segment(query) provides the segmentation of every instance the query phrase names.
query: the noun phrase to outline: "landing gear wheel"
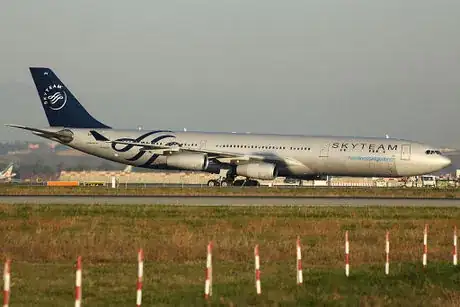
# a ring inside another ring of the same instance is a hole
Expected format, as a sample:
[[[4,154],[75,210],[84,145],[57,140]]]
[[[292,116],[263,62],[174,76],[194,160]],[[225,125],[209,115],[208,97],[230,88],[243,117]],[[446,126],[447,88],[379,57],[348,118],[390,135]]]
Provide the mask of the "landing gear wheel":
[[[219,186],[219,182],[216,180],[209,180],[207,185],[210,187]]]
[[[233,183],[234,186],[243,186],[244,182],[244,180],[235,180]]]
[[[230,185],[229,182],[228,182],[224,180],[224,181],[221,182],[221,187],[226,187]]]

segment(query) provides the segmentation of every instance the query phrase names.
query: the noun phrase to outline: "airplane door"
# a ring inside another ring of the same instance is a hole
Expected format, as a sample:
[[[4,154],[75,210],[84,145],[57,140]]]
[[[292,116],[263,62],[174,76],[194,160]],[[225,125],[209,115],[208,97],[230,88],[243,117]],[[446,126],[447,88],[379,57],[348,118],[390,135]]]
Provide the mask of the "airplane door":
[[[411,152],[411,145],[409,144],[404,144],[402,145],[401,154],[401,160],[410,160]]]
[[[207,141],[205,140],[201,140],[199,147],[199,149],[204,149]]]
[[[396,168],[395,161],[394,159],[387,163],[388,169],[388,176],[393,176],[396,172]]]
[[[329,149],[330,144],[328,143],[323,145],[320,151],[320,153],[319,157],[328,157]]]

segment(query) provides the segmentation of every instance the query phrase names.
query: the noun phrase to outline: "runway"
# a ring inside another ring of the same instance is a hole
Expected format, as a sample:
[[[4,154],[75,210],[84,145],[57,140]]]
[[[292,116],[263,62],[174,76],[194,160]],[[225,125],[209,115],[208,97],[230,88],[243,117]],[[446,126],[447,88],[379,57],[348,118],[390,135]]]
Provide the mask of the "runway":
[[[355,198],[333,198],[325,197],[321,198],[297,197],[189,197],[181,196],[177,197],[171,196],[149,196],[145,197],[141,196],[41,196],[0,196],[0,204],[59,204],[66,205],[79,204],[94,205],[98,204],[119,205],[134,205],[138,204],[147,205],[173,205],[206,206],[315,206],[354,206],[358,207],[373,206],[404,207],[460,207],[460,199],[409,199]]]

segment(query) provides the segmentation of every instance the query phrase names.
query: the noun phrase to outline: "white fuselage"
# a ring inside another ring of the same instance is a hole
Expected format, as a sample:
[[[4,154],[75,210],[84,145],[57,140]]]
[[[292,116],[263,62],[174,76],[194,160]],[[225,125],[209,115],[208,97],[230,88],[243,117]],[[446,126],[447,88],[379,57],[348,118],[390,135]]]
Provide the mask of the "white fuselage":
[[[158,130],[147,131],[139,130],[92,129],[72,129],[74,137],[72,141],[66,145],[95,156],[133,166],[148,168],[168,168],[165,163],[166,157],[163,150],[148,150],[142,151],[140,147],[123,144],[112,144],[107,142],[95,140],[89,131],[94,130],[112,140],[118,140],[141,143],[174,146],[196,150],[201,150],[231,153],[241,155],[254,155],[263,156],[265,161],[276,163],[279,168],[279,176],[306,178],[313,175],[382,177],[395,177],[421,175],[431,173],[439,170],[450,164],[450,160],[441,154],[427,151],[434,150],[430,146],[416,142],[391,138],[340,137],[328,136],[308,136],[237,133],[181,132]],[[50,131],[57,131],[63,128],[45,128]],[[203,171],[217,172],[212,167]],[[245,163],[244,159],[241,161],[232,161],[232,163]],[[221,160],[217,163],[227,163]]]

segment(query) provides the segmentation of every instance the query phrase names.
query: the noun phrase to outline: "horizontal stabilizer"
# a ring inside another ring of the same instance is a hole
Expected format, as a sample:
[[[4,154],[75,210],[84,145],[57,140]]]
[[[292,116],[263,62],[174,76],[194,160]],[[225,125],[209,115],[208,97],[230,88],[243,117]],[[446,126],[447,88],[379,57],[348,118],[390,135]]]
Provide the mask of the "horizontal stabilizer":
[[[12,124],[5,124],[5,126],[16,128],[17,128],[34,132],[47,135],[57,135],[57,133],[56,132],[52,132],[36,128],[29,127],[20,125]]]
[[[20,125],[12,124],[5,124],[5,126],[22,129],[25,130],[30,131],[39,136],[45,137],[45,138],[57,140],[57,141],[65,143],[71,142],[73,139],[72,133],[70,131],[66,130],[61,130],[56,132],[35,128]]]

